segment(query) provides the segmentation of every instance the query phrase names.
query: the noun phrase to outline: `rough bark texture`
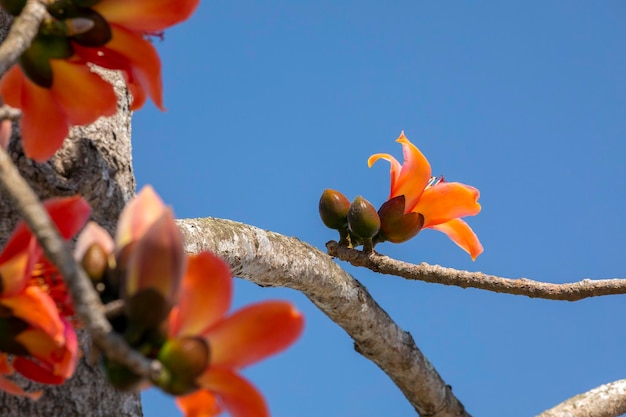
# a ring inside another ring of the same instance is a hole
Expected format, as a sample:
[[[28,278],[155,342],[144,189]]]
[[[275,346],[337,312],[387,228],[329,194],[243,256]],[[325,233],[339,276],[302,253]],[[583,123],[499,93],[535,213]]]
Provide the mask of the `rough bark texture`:
[[[537,417],[613,417],[622,415],[626,413],[626,380],[620,380],[608,384],[602,385],[587,392],[578,395],[567,400],[551,409],[542,413]]]
[[[416,410],[423,417],[436,417],[469,416],[462,405],[428,360],[417,347],[411,335],[400,328],[375,301],[364,286],[337,265],[331,257],[300,240],[228,220],[207,218],[180,220],[179,225],[185,238],[186,251],[194,253],[204,250],[216,252],[228,262],[234,274],[263,286],[283,286],[301,291],[319,308],[350,335],[355,343],[355,350],[374,362],[393,380]]]
[[[113,83],[119,96],[118,113],[113,117],[100,119],[92,125],[73,129],[70,138],[54,158],[43,164],[35,163],[24,156],[20,143],[14,136],[9,149],[11,156],[34,189],[41,198],[79,194],[83,195],[93,207],[92,218],[110,231],[114,230],[120,211],[135,192],[135,182],[132,170],[131,158],[129,98],[121,78],[112,73],[106,75]],[[74,377],[63,386],[55,387],[44,387],[44,396],[36,402],[0,393],[0,416],[61,417],[65,416],[124,417],[134,417],[142,415],[139,395],[119,393],[108,385],[99,367],[90,366],[83,359]],[[0,200],[0,243],[4,244],[18,219],[10,202],[4,195]],[[4,38],[11,19],[0,9],[0,39]],[[80,335],[81,344],[87,358],[89,345],[86,335]],[[20,379],[22,385],[34,390],[42,387]]]

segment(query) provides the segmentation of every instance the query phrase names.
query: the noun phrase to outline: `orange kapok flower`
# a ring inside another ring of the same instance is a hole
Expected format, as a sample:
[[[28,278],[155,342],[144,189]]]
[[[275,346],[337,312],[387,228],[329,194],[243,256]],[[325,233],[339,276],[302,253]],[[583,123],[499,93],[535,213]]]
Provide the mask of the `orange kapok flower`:
[[[257,389],[238,373],[240,369],[285,349],[297,339],[303,330],[304,318],[290,303],[281,301],[267,301],[248,306],[230,315],[226,315],[231,303],[232,287],[232,274],[223,260],[208,252],[203,252],[189,257],[179,302],[170,314],[170,339],[196,338],[204,342],[208,348],[209,356],[208,364],[194,379],[192,389],[201,388],[195,392],[177,397],[177,403],[187,417],[218,416],[224,408],[234,417],[265,417],[270,415],[264,399]]]
[[[24,222],[20,222],[6,244],[0,256],[0,350],[0,388],[13,394],[37,398],[40,393],[26,393],[16,384],[4,379],[1,375],[10,375],[16,370],[27,378],[38,382],[50,384],[60,384],[73,374],[78,357],[78,346],[75,333],[68,321],[61,317],[57,308],[57,302],[61,301],[66,302],[66,292],[57,288],[50,292],[49,281],[42,274],[41,263],[46,264],[46,273],[59,275],[43,257],[43,252]],[[87,203],[79,197],[49,199],[44,205],[51,218],[57,226],[62,237],[69,239],[83,226],[90,214],[90,209]],[[16,355],[11,366],[8,360],[7,353]],[[61,293],[62,300],[56,298]]]
[[[149,95],[159,108],[163,110],[162,95],[161,64],[156,50],[145,37],[157,34],[168,27],[187,19],[199,4],[199,0],[99,0],[90,8],[83,5],[50,3],[48,10],[53,17],[59,18],[60,24],[68,26],[67,33],[60,35],[41,31],[20,59],[20,65],[12,68],[0,81],[0,94],[8,105],[22,109],[23,115],[19,123],[26,155],[40,162],[47,160],[60,148],[72,125],[83,125],[91,123],[101,116],[112,116],[116,111],[117,100],[112,86],[89,68],[88,63],[115,70],[121,70],[133,98],[131,110],[139,109]],[[74,29],[73,22],[82,22],[76,26],[86,26],[81,29]]]
[[[404,213],[420,213],[423,217],[423,228],[429,228],[443,232],[460,247],[469,253],[473,260],[483,252],[483,247],[474,232],[461,218],[478,214],[482,210],[478,201],[480,193],[476,188],[461,183],[438,181],[431,177],[431,168],[429,162],[416,146],[411,143],[402,132],[396,141],[402,145],[404,160],[402,165],[391,155],[384,153],[374,154],[367,160],[370,168],[378,159],[385,159],[391,163],[391,186],[389,200],[404,195]]]

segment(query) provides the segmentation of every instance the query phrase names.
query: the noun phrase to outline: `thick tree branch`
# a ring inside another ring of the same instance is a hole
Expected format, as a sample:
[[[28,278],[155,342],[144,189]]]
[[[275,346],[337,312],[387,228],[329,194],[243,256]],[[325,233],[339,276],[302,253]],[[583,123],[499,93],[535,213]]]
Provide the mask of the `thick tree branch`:
[[[357,351],[374,362],[393,380],[420,415],[436,417],[469,416],[463,406],[427,359],[417,347],[411,335],[401,329],[376,302],[362,285],[345,271],[326,254],[300,240],[228,220],[208,218],[179,220],[179,226],[185,238],[186,251],[196,253],[207,249],[218,254],[228,262],[234,274],[263,286],[288,287],[302,292],[318,307],[352,337]]]
[[[4,149],[0,148],[0,182],[16,205],[17,210],[38,240],[47,258],[55,264],[64,278],[72,296],[76,314],[92,337],[95,343],[109,358],[126,365],[137,374],[147,377],[154,381],[159,380],[162,368],[158,362],[149,360],[131,349],[119,335],[115,334],[103,313],[104,309],[89,279],[73,259],[71,250],[61,236],[35,194],[13,164],[10,158]]]
[[[47,13],[45,6],[40,0],[28,0],[20,16],[16,17],[6,39],[0,46],[0,78],[4,75],[11,66],[16,62],[19,57],[30,45],[37,33],[40,24]]]
[[[616,417],[626,413],[626,380],[619,380],[614,382],[602,385],[587,392],[577,395],[538,415],[537,417]]]
[[[361,251],[341,246],[336,241],[329,241],[326,246],[329,255],[348,262],[354,266],[361,266],[379,273],[397,276],[412,280],[456,286],[463,288],[476,288],[501,293],[553,300],[576,301],[586,298],[609,295],[626,294],[626,279],[584,280],[572,283],[556,284],[540,282],[524,278],[515,279],[503,278],[478,272],[470,272],[423,263],[416,265],[396,260],[376,253],[366,254]]]

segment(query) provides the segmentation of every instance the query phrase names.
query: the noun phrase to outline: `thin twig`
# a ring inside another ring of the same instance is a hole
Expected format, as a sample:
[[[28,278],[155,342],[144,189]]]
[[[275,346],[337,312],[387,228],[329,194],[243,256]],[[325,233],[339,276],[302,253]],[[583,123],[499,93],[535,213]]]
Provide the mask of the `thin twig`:
[[[14,203],[18,211],[33,233],[37,238],[47,258],[55,264],[64,278],[72,296],[76,313],[95,343],[104,353],[109,358],[125,365],[137,374],[149,378],[153,381],[159,381],[164,371],[159,362],[149,360],[129,347],[121,337],[115,333],[103,313],[103,307],[98,296],[85,272],[75,261],[68,245],[61,237],[49,216],[30,187],[22,177],[4,149],[0,148],[0,181]]]
[[[47,14],[47,11],[43,3],[39,0],[28,0],[21,14],[15,18],[10,30],[5,41],[0,46],[0,77],[4,76],[7,71],[17,60],[22,53],[28,48],[38,32],[39,25]]]
[[[107,319],[111,319],[119,316],[123,313],[124,309],[124,301],[120,299],[110,302],[103,306],[103,313]]]
[[[615,417],[620,416],[626,413],[626,380],[619,380],[595,388],[589,391],[575,396],[540,414],[536,417],[586,417],[590,416],[597,417]]]
[[[21,118],[22,114],[21,110],[11,107],[7,105],[3,105],[1,106],[0,107],[0,120],[9,120],[13,121],[17,120]]]
[[[407,279],[460,287],[465,288],[476,288],[501,293],[553,300],[576,301],[587,298],[600,296],[626,294],[626,279],[612,279],[594,280],[586,279],[572,283],[557,284],[541,282],[523,278],[515,279],[499,277],[478,272],[471,272],[422,263],[418,265],[402,262],[377,253],[367,254],[360,251],[342,246],[333,240],[325,244],[329,255],[348,262],[354,266],[364,267],[379,273],[402,277]]]

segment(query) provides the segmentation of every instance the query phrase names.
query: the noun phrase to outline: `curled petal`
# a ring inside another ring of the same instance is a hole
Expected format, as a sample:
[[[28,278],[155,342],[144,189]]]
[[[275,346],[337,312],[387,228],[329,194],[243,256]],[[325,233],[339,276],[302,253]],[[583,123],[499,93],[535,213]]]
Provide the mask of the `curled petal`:
[[[105,81],[99,76],[91,71],[85,63],[80,63],[58,59],[50,60],[54,76],[51,91],[54,98],[64,111],[70,124],[81,125],[92,123],[100,116],[110,116],[116,113],[117,107],[117,99],[111,84]]]
[[[230,307],[232,296],[232,275],[228,266],[222,259],[209,252],[201,252],[199,255],[189,256],[185,275],[183,279],[182,289],[177,308],[172,313],[170,321],[170,333],[178,337],[196,335],[218,322],[226,313]]]
[[[429,227],[444,233],[459,246],[467,252],[469,253],[474,261],[483,251],[483,247],[482,245],[473,231],[463,220],[458,219],[454,219],[447,222]]]
[[[193,12],[199,3],[199,0],[136,0],[132,1],[124,0],[103,0],[92,8],[105,17],[108,22],[123,26],[138,32],[157,32],[187,19]]]
[[[410,212],[419,200],[422,193],[430,179],[431,173],[431,168],[429,162],[417,147],[410,142],[402,132],[396,141],[401,143],[403,151],[404,161],[401,167],[397,160],[390,155],[386,154],[376,154],[371,156],[368,160],[368,165],[370,166],[379,159],[383,159],[388,160],[391,164],[391,189],[389,199],[403,195],[405,196],[406,209],[406,213]]]
[[[62,197],[52,198],[44,202],[44,207],[57,227],[61,235],[64,239],[68,239],[72,237],[84,226],[90,215],[91,209],[88,203],[81,196],[73,196],[71,197]]]
[[[455,182],[443,182],[427,188],[423,193],[418,203],[412,211],[423,214],[425,219],[424,227],[430,227],[438,224],[445,223],[452,219],[468,216],[472,216],[480,213],[481,207],[478,201],[480,194],[476,188],[463,184]]]
[[[304,321],[302,314],[298,311],[290,303],[281,301],[269,301],[251,305],[238,311],[213,327],[202,336],[210,345],[212,366],[231,368],[237,369],[251,364],[283,350],[295,341],[302,332]]]
[[[179,396],[176,398],[176,402],[179,408],[183,413],[185,417],[214,417],[220,415],[223,411],[215,395],[209,391],[202,389],[191,394],[183,396]]]
[[[14,359],[14,366],[17,372],[18,372],[30,380],[45,384],[59,385],[65,382],[66,378],[53,374],[50,366],[44,366],[24,357],[19,356]]]
[[[12,315],[25,321],[35,328],[40,330],[47,335],[47,338],[51,339],[53,343],[60,344],[64,342],[64,325],[58,313],[56,305],[50,297],[38,287],[34,286],[28,286],[20,293],[12,297],[0,299],[0,305],[10,309]],[[31,352],[33,347],[20,342],[23,346]]]
[[[232,417],[269,417],[269,412],[267,406],[263,397],[255,387],[246,380],[230,370],[217,368],[210,368],[210,370],[196,379],[198,384],[204,388],[218,395],[223,405]]]
[[[130,243],[140,238],[155,221],[162,216],[167,209],[160,198],[151,186],[145,186],[125,207],[120,216],[116,233],[115,240],[117,247],[121,248]]]

